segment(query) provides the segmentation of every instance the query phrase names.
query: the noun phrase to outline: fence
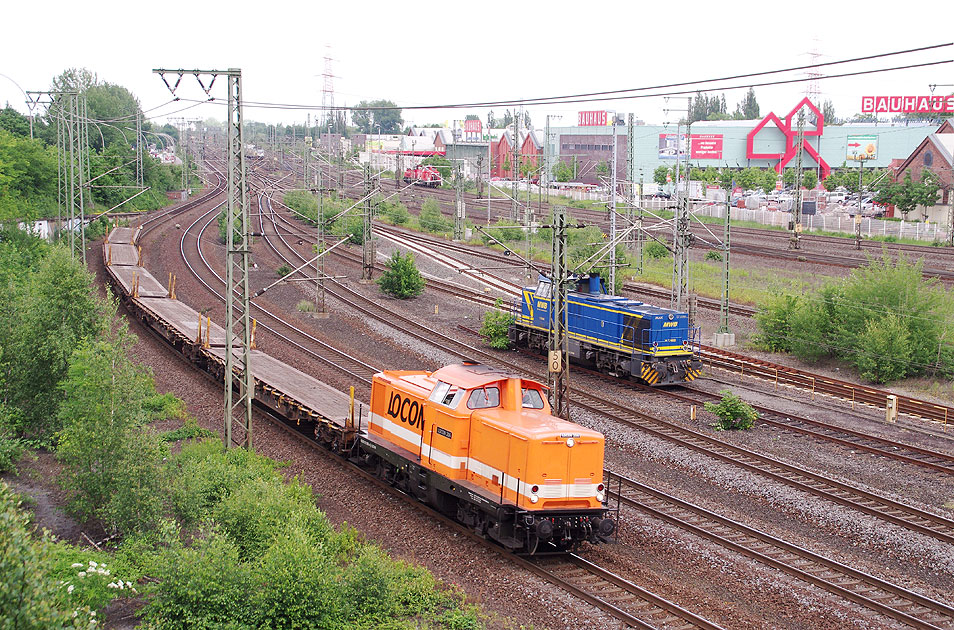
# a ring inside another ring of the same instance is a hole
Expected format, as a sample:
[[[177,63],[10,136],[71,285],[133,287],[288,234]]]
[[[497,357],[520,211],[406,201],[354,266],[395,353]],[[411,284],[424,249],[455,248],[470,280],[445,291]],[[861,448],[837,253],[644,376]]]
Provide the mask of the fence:
[[[939,241],[944,242],[949,240],[947,229],[934,222],[889,221],[870,217],[863,217],[861,227],[861,234],[870,238],[875,236],[905,238],[929,242]],[[856,227],[853,216],[841,212],[802,216],[803,229],[807,231],[824,231],[856,234]],[[787,227],[792,219],[792,213],[788,211],[773,211],[762,209],[731,208],[731,219],[737,221],[748,221],[770,226]],[[719,218],[725,220],[725,204],[703,203],[693,206],[693,215]]]

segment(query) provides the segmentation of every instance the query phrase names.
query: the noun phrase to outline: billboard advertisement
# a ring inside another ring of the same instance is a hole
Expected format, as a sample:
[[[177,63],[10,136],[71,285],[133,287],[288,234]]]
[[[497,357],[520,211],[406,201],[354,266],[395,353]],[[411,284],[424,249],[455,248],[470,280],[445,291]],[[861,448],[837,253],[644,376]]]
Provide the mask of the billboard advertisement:
[[[847,142],[846,160],[851,161],[860,161],[877,159],[878,135],[848,135]]]
[[[686,154],[686,134],[676,135],[678,134],[659,134],[658,153],[658,159],[663,160],[674,160],[678,158],[684,158]]]
[[[954,95],[945,96],[863,96],[861,111],[865,113],[881,113],[886,112],[909,113],[954,113]]]
[[[600,111],[582,111],[578,112],[578,126],[608,126],[608,112],[604,110]]]
[[[691,159],[722,159],[723,149],[723,134],[701,134],[699,135],[692,135],[690,139],[690,155]]]
[[[469,134],[474,133],[478,134],[482,132],[482,121],[478,120],[464,120],[464,132]]]

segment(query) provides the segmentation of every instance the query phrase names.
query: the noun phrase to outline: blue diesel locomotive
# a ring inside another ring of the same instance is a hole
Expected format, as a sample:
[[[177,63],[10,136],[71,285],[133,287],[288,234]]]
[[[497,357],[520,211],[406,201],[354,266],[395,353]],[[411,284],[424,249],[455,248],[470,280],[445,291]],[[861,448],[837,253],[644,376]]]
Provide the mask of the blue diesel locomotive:
[[[634,300],[607,294],[601,278],[595,274],[576,277],[574,290],[568,292],[567,309],[567,326],[570,360],[616,376],[632,376],[651,385],[666,385],[684,383],[697,378],[702,366],[698,357],[700,328],[690,326],[687,313],[650,305]],[[536,287],[524,287],[521,300],[514,300],[514,321],[509,330],[509,338],[514,345],[545,353],[547,349],[552,303],[552,285],[550,279],[541,275]]]

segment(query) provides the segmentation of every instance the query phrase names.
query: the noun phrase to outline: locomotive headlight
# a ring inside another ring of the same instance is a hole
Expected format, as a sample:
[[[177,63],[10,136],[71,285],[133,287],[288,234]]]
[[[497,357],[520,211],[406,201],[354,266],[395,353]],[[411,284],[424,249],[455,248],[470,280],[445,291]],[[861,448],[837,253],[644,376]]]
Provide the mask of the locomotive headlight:
[[[537,495],[535,494],[531,494],[529,498],[531,503],[533,504],[537,503],[539,499]]]
[[[605,496],[604,492],[600,491],[597,491],[595,497],[596,495],[597,500],[602,503],[604,500]]]
[[[567,447],[568,447],[572,448],[575,444],[575,440],[572,438],[568,438],[566,442]]]

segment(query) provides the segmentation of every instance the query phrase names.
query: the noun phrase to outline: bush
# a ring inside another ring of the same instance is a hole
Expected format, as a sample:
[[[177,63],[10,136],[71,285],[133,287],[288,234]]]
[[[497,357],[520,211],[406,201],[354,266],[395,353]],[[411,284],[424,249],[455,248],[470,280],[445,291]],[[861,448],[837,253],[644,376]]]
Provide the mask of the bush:
[[[283,278],[290,274],[293,269],[285,263],[276,269],[276,273]]]
[[[721,390],[722,398],[720,403],[704,403],[705,410],[718,416],[719,422],[712,425],[716,430],[746,430],[752,427],[759,414],[750,406],[729,390]]]
[[[854,362],[862,377],[878,383],[884,383],[901,378],[906,374],[913,352],[910,333],[906,326],[896,314],[890,313],[879,320],[869,320],[865,329],[859,338],[859,349]]]
[[[415,264],[413,254],[409,252],[406,256],[396,250],[392,256],[386,264],[387,269],[378,281],[378,285],[383,293],[399,299],[404,299],[418,296],[424,291],[425,282]]]
[[[233,630],[252,630],[254,617],[251,594],[255,591],[256,582],[251,567],[240,562],[238,548],[223,536],[212,533],[207,538],[198,540],[194,547],[175,550],[166,557],[156,577],[159,581],[155,588],[154,596],[144,610],[147,619],[158,627],[172,630],[198,628],[229,628]]]
[[[509,328],[514,320],[514,316],[502,310],[502,300],[498,299],[495,304],[495,308],[485,313],[483,323],[479,333],[485,340],[490,347],[496,349],[506,349],[510,347],[510,342],[508,334]]]
[[[755,339],[759,345],[770,350],[789,351],[806,360],[814,360],[823,357],[838,358],[854,366],[864,377],[881,383],[931,371],[944,377],[954,373],[953,352],[948,339],[954,338],[954,303],[936,280],[925,280],[922,275],[922,263],[910,264],[900,255],[897,260],[887,257],[871,260],[864,266],[852,271],[847,279],[827,282],[816,293],[799,296],[777,296],[755,316],[760,329]]]
[[[705,255],[704,260],[710,261],[721,262],[723,261],[723,256],[721,252],[717,250],[709,250]]]
[[[165,432],[159,436],[162,441],[167,442],[175,442],[183,440],[199,438],[205,439],[217,437],[215,433],[199,426],[194,418],[189,417],[185,422],[183,426],[177,429]]]
[[[223,452],[221,441],[210,439],[184,445],[169,467],[169,473],[172,478],[171,490],[173,507],[186,526],[210,518],[214,508],[234,490],[250,480],[261,479],[269,480],[275,478],[275,462],[243,449],[231,449]]]
[[[327,547],[333,533],[324,516],[316,507],[310,487],[303,485],[296,480],[286,486],[278,476],[271,479],[255,479],[247,481],[237,488],[212,510],[215,522],[220,526],[221,530],[237,548],[241,559],[248,560],[261,556],[271,545],[274,539],[289,523],[293,523],[309,536],[312,546]]]
[[[302,300],[298,302],[296,307],[299,312],[312,313],[316,311],[316,306],[314,301],[308,300]]]
[[[259,590],[252,598],[252,608],[256,617],[254,625],[258,628],[335,628],[339,617],[338,583],[341,578],[341,571],[336,562],[314,543],[313,537],[296,523],[279,529],[272,544],[256,563],[259,583],[269,585]]]
[[[514,226],[514,221],[500,217],[494,224],[486,229],[486,233],[481,233],[481,239],[487,244],[492,243],[491,236],[501,242],[510,242],[519,241],[525,239],[525,232],[520,226]]]
[[[419,217],[419,222],[422,229],[429,232],[436,233],[440,233],[445,232],[448,228],[449,222],[441,212],[439,203],[432,198],[428,198],[423,202]]]
[[[398,225],[405,225],[410,219],[410,213],[403,203],[392,201],[384,201],[379,204],[379,210],[380,214],[393,224]]]
[[[654,240],[647,243],[644,247],[644,253],[648,258],[655,259],[661,259],[669,257],[670,253],[668,249],[660,242]]]
[[[799,305],[799,296],[783,295],[775,295],[762,307],[756,312],[755,317],[759,331],[752,339],[759,348],[773,352],[783,352],[791,350],[791,321],[794,311]]]
[[[45,532],[38,541],[33,538],[28,514],[20,510],[20,501],[5,482],[0,479],[0,623],[5,628],[15,628],[19,630],[57,630],[69,628],[87,628],[94,624],[95,613],[72,597],[75,590],[64,584],[58,584],[52,574],[55,568],[52,544]]]

